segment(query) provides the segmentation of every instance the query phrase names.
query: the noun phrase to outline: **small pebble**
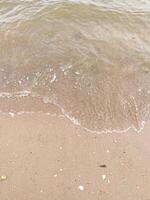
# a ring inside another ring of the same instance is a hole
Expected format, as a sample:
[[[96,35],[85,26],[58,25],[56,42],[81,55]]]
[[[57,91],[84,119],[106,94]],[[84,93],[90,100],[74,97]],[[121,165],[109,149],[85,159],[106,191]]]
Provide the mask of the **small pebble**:
[[[16,116],[15,115],[14,113],[10,112],[9,111],[9,115],[12,117]]]
[[[81,185],[79,187],[78,185],[78,189],[81,191],[84,191],[84,187],[85,186]]]
[[[3,175],[1,176],[0,177],[0,181],[3,181],[7,179],[7,176]]]
[[[106,175],[102,175],[102,179],[105,180],[106,179]]]
[[[106,168],[108,166],[104,164],[103,165],[99,165],[99,167],[104,168]]]
[[[117,144],[119,142],[115,139],[114,138],[114,143]]]

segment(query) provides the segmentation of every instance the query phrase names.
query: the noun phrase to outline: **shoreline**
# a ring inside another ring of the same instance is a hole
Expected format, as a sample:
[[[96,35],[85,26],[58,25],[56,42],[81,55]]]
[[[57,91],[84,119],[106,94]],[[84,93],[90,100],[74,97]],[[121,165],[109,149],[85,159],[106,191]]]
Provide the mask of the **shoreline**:
[[[150,123],[150,120],[144,121],[142,121],[141,126],[139,130],[136,129],[133,125],[127,128],[122,130],[120,129],[111,129],[113,130],[108,129],[100,131],[91,130],[83,126],[79,123],[78,123],[76,119],[70,117],[62,112],[61,114],[57,109],[57,113],[55,113],[57,107],[55,108],[49,112],[44,113],[43,111],[36,112],[32,111],[24,111],[12,112],[14,111],[6,112],[0,111],[0,117],[3,116],[15,118],[15,117],[22,116],[43,115],[48,116],[56,118],[62,118],[62,119],[70,121],[73,125],[78,127],[82,129],[80,130],[86,131],[87,133],[99,135],[104,134],[119,134],[123,133],[124,134],[130,132],[128,131],[132,131],[139,134],[143,132],[145,128],[146,125]],[[52,105],[51,109],[53,107],[53,103]],[[54,106],[56,106],[55,104]]]

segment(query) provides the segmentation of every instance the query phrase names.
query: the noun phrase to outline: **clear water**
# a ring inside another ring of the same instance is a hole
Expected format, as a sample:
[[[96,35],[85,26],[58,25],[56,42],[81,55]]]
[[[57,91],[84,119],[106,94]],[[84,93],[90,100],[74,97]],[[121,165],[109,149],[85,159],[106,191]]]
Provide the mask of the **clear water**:
[[[0,3],[0,108],[2,113],[35,112],[54,113],[57,115],[62,114],[68,118],[73,122],[91,131],[98,132],[124,131],[130,128],[140,131],[143,127],[144,123],[149,119],[150,103],[150,0],[135,0],[131,1],[115,0],[109,1],[95,0],[74,0],[70,1],[40,0],[2,0]]]

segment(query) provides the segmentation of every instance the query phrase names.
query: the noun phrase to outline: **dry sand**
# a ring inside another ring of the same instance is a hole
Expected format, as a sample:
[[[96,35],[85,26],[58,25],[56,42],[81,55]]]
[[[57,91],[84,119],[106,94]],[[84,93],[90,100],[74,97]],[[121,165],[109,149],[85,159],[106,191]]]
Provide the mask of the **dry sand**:
[[[150,150],[149,146],[150,136],[150,127],[148,123],[141,134],[130,131],[124,134],[115,133],[111,134],[104,134],[98,135],[87,132],[78,126],[74,126],[71,122],[66,119],[48,116],[41,114],[32,114],[12,117],[8,116],[0,116],[0,174],[1,178],[0,183],[0,200],[150,200]]]

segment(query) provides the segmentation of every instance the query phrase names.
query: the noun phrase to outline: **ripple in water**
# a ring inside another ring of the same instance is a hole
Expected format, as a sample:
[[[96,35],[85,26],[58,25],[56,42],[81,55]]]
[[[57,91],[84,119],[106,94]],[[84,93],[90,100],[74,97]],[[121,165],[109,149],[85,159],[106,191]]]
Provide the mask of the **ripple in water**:
[[[150,8],[149,1],[104,1],[39,1],[35,0],[27,1],[8,1],[0,1],[0,36],[1,40],[0,49],[0,108],[2,112],[7,113],[39,112],[50,113],[57,115],[63,114],[74,123],[80,125],[86,129],[98,133],[102,132],[125,131],[130,128],[140,131],[143,127],[145,121],[149,120],[150,84],[150,31],[149,26]]]

